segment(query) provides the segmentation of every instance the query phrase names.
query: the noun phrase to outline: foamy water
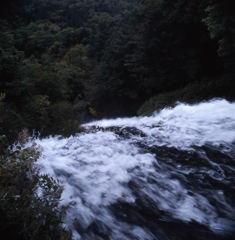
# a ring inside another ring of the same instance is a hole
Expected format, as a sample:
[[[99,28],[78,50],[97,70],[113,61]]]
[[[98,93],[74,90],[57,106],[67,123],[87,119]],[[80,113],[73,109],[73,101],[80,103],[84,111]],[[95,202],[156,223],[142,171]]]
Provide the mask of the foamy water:
[[[65,187],[60,204],[68,206],[67,215],[64,220],[68,228],[73,229],[73,239],[176,239],[185,239],[194,234],[190,229],[198,230],[198,239],[233,238],[235,229],[235,208],[233,198],[235,194],[235,104],[220,99],[192,106],[180,104],[173,109],[165,109],[148,117],[139,117],[97,121],[83,125],[88,131],[66,139],[52,138],[35,141],[43,147],[43,156],[37,161],[43,171],[57,179]]]

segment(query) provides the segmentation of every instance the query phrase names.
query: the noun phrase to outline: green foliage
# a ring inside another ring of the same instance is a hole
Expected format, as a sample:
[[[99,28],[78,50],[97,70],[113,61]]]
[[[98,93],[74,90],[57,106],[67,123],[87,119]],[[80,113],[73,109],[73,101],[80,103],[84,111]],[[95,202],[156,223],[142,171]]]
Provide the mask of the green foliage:
[[[34,70],[30,72],[30,73],[32,80],[32,82],[35,88],[34,93],[37,95],[47,95],[49,99],[49,101],[54,102],[64,100],[68,97],[68,89],[67,84],[65,79],[60,78],[58,73],[56,72],[48,72],[43,70],[39,64]]]
[[[162,93],[152,97],[141,106],[138,111],[138,115],[152,115],[153,112],[158,111],[164,108],[169,107],[174,107],[177,102],[188,103],[192,104],[197,103],[204,100],[209,100],[215,98],[226,98],[229,100],[233,99],[235,86],[234,79],[235,76],[228,75],[221,76],[214,79],[204,79],[204,81],[187,85],[186,87],[174,91]]]
[[[234,2],[230,0],[221,1],[217,0],[209,0],[209,6],[205,9],[207,16],[201,20],[207,25],[210,34],[212,39],[218,40],[219,46],[217,52],[219,56],[223,58],[226,67],[231,67],[229,68],[234,69],[235,59],[235,15],[234,17],[235,7]]]
[[[0,43],[2,47],[0,59],[1,92],[6,94],[1,109],[3,113],[2,121],[8,129],[12,123],[15,132],[24,127],[31,129],[42,130],[47,134],[66,131],[65,123],[76,128],[77,123],[75,119],[86,115],[111,117],[135,115],[138,108],[152,96],[179,90],[190,84],[206,84],[207,79],[214,81],[225,75],[233,76],[235,60],[234,47],[234,7],[231,0],[222,1],[216,0],[164,0],[129,0],[125,1],[119,0],[112,1],[104,0],[39,0],[24,0],[11,2],[0,10],[3,19],[0,23],[2,31],[0,35]],[[73,112],[56,121],[56,113],[65,108],[66,105]],[[51,105],[40,105],[38,101],[45,96]],[[86,107],[81,111],[76,109],[76,105],[82,102]],[[15,115],[17,120],[7,124],[6,120]],[[57,123],[58,127],[52,127],[53,123]],[[210,96],[209,89],[206,95]]]
[[[19,131],[23,128],[25,122],[23,116],[19,112],[21,108],[26,105],[26,103],[30,98],[30,93],[31,85],[27,82],[26,75],[27,77],[26,69],[22,61],[22,58],[17,52],[13,53],[7,53],[2,49],[0,49],[0,91],[5,97],[1,99],[0,112],[0,124],[1,122],[0,131],[0,135],[6,135],[10,141],[14,139]]]
[[[36,165],[35,162],[40,156],[41,152],[40,147],[34,143],[26,146],[28,135],[27,130],[23,130],[18,138],[19,144],[11,150],[6,150],[0,157],[0,212],[1,216],[0,223],[0,234],[3,239],[51,239],[70,239],[70,234],[63,229],[61,220],[62,214],[59,204],[61,194],[63,189],[59,186],[57,182],[47,175],[40,174]]]
[[[79,98],[80,100],[83,96],[84,90],[84,83],[89,75],[90,67],[91,69],[90,62],[90,61],[87,56],[87,48],[82,44],[77,44],[72,48],[70,48],[70,50],[64,56],[60,62],[56,63],[55,67],[55,71],[57,72],[59,82],[60,81],[66,81],[68,88],[68,92],[67,90],[68,95],[67,98],[70,102],[75,103]]]
[[[5,52],[12,52],[14,50],[13,43],[14,39],[13,34],[10,33],[6,30],[8,30],[7,26],[7,22],[0,19],[0,48],[5,50]]]
[[[45,128],[43,132],[43,135],[54,134],[60,134],[68,137],[75,134],[80,131],[79,130],[79,123],[76,112],[77,111],[76,107],[74,107],[68,102],[57,102],[49,107],[48,109],[48,113],[49,121]]]
[[[16,103],[21,103],[28,99],[32,85],[27,80],[27,71],[22,60],[22,56],[20,54],[16,53],[10,54],[6,54],[4,51],[0,56],[0,79],[1,77],[0,87],[1,91],[5,93],[6,95],[6,100],[7,102]]]
[[[175,1],[148,0],[150,1],[143,1],[130,13],[124,16],[106,44],[103,55],[92,79],[86,87],[86,96],[89,100],[93,108],[107,116],[124,115],[132,114],[145,101],[151,96],[165,92],[178,91],[189,84],[201,83],[200,85],[206,84],[206,79],[216,80],[225,74],[231,74],[230,78],[232,78],[234,69],[233,50],[234,40],[230,37],[234,27],[233,14],[225,14],[234,12],[232,7],[231,0],[226,2],[228,6],[224,3],[219,4],[224,7],[219,8],[215,11],[208,7],[210,1],[192,1],[179,0]],[[215,38],[211,38],[211,34],[202,20],[212,18],[218,24],[214,26],[214,30],[219,23],[223,29],[223,33],[230,33],[229,41],[223,47],[224,54],[227,48],[230,57],[225,58],[222,54],[217,55],[217,50],[222,52],[222,42]],[[210,95],[210,91],[204,93],[205,100]],[[206,18],[208,10],[210,13],[210,17]],[[226,91],[230,92],[229,86]],[[229,65],[231,69],[226,69]]]

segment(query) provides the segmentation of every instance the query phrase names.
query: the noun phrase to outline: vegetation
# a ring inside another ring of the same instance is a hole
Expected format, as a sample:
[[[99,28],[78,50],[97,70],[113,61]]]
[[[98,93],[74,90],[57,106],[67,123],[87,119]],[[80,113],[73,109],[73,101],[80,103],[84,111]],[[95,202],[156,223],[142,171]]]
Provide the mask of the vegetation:
[[[105,43],[123,14],[127,14],[138,1],[134,0],[123,1],[119,0],[108,1],[100,0],[66,0],[62,1],[58,0],[13,0],[7,3],[2,2],[0,12],[1,16],[0,23],[0,93],[4,94],[1,109],[2,114],[1,121],[4,127],[0,134],[5,134],[10,140],[15,138],[18,132],[25,127],[30,130],[40,131],[42,137],[51,134],[62,134],[68,136],[77,132],[80,123],[94,116],[89,109],[89,101],[86,88],[88,82],[93,79],[94,69],[103,54]],[[67,112],[59,115],[55,115],[64,112],[65,107]]]
[[[97,69],[96,79],[92,82],[93,87],[95,83],[99,87],[98,94],[94,94],[90,98],[92,103],[96,109],[104,112],[107,108],[109,115],[116,112],[119,107],[121,113],[128,114],[134,114],[140,105],[151,97],[156,96],[154,99],[158,99],[158,94],[177,92],[188,85],[196,84],[202,86],[205,91],[203,99],[201,95],[195,99],[196,93],[192,95],[192,100],[189,96],[183,100],[192,102],[193,98],[195,101],[208,99],[210,97],[225,97],[229,99],[234,99],[234,90],[231,94],[230,88],[234,88],[234,83],[230,81],[231,85],[228,84],[227,79],[232,79],[234,75],[234,35],[235,23],[233,15],[235,11],[234,5],[231,1],[221,4],[220,1],[183,1],[185,0],[172,1],[148,0],[141,3],[129,14],[122,19],[116,31],[111,35],[105,48],[105,52]],[[218,79],[224,80],[223,92],[215,91],[213,95],[209,89],[203,87],[208,82],[216,85]],[[109,99],[109,105],[104,103],[108,101],[105,97]],[[146,114],[142,110],[141,114]]]
[[[5,151],[0,158],[0,212],[1,216],[0,223],[0,234],[3,239],[12,239],[16,240],[23,239],[49,239],[60,240],[70,239],[70,233],[65,231],[62,227],[61,224],[62,213],[58,206],[60,199],[62,189],[57,182],[47,175],[39,174],[39,170],[34,163],[40,156],[41,151],[39,146],[34,143],[30,146],[25,145],[27,141],[28,135],[27,131],[23,130],[19,135],[18,140],[18,144],[11,150]]]
[[[1,132],[12,138],[24,127],[41,132],[41,136],[52,134],[59,134],[70,135],[76,132],[80,123],[95,117],[109,117],[135,115],[139,107],[149,99],[160,94],[177,91],[189,85],[198,84],[203,86],[210,82],[215,81],[215,86],[218,79],[231,79],[234,74],[234,38],[234,15],[235,9],[233,1],[205,0],[201,1],[169,0],[128,0],[124,1],[118,0],[62,0],[13,0],[8,3],[1,3],[0,42],[1,47],[0,62],[1,66],[0,71],[1,82],[0,91],[5,96],[2,102],[2,123],[8,125],[3,129],[11,129],[9,133]],[[205,98],[222,96],[234,100],[234,94],[230,90],[232,85],[221,93],[212,94],[208,92],[204,93]],[[223,89],[229,86],[225,80]],[[66,114],[61,114],[66,109]],[[190,97],[185,101],[191,101]]]
[[[79,124],[94,118],[123,116],[146,115],[166,106],[172,106],[178,101],[192,103],[217,97],[222,97],[231,100],[235,100],[235,3],[231,0],[121,0],[12,0],[0,2],[0,123],[1,165],[0,169],[1,201],[2,231],[10,233],[14,226],[17,230],[18,238],[48,239],[53,228],[44,229],[48,226],[55,226],[59,221],[53,208],[46,199],[34,195],[34,191],[40,183],[58,185],[47,177],[39,176],[33,163],[39,155],[36,145],[26,148],[20,145],[20,149],[10,151],[6,148],[16,141],[18,134],[25,128],[41,136],[60,134],[68,137],[80,130]],[[49,207],[55,222],[42,225],[47,218],[38,219],[41,223],[39,229],[34,228],[35,220]],[[14,179],[18,178],[17,171],[22,171],[24,181],[18,186]],[[60,190],[50,196],[58,202]],[[34,177],[29,181],[28,171],[33,172]],[[27,195],[31,196],[30,200],[25,199]],[[28,206],[35,206],[33,209],[29,210]],[[14,210],[19,213],[13,217]],[[55,232],[63,230],[59,227]],[[7,195],[8,202],[4,200]]]
[[[173,91],[169,92],[161,93],[151,98],[143,104],[138,110],[138,115],[152,115],[153,111],[158,111],[162,109],[167,106],[168,107],[174,107],[178,102],[187,103],[191,104],[200,102],[206,100],[212,99],[216,97],[221,98],[225,96],[225,95],[229,96],[233,96],[234,92],[234,83],[234,77],[224,75],[226,76],[220,77],[217,79],[210,80],[203,82],[199,82],[193,83],[188,85],[183,88]],[[230,87],[233,86],[233,88]],[[230,89],[230,91],[227,90]]]

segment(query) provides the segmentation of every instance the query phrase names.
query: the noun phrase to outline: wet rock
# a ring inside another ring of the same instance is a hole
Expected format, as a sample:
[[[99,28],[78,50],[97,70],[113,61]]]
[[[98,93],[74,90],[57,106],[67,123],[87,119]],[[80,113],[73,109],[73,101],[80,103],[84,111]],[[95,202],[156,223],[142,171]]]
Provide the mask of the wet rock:
[[[134,127],[124,127],[126,128],[122,128],[120,132],[120,135],[125,137],[128,138],[132,136],[134,136],[145,137],[146,135],[140,130]]]

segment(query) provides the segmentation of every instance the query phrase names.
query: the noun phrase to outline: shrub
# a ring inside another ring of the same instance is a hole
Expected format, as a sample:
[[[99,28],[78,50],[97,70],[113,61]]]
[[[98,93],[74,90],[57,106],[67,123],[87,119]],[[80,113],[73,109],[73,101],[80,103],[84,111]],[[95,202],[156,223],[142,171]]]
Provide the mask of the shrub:
[[[152,97],[140,107],[138,111],[138,115],[151,115],[155,111],[161,110],[166,107],[174,107],[177,102],[189,103],[192,104],[205,100],[209,100],[216,97],[224,97],[229,99],[234,99],[235,97],[233,89],[235,88],[234,81],[234,77],[231,73],[231,75],[226,75],[212,79],[204,79],[204,81],[190,84],[185,87],[184,88],[169,92],[161,93]]]
[[[2,239],[9,239],[13,240],[26,239],[40,240],[45,239],[51,240],[70,239],[70,233],[65,231],[62,226],[62,213],[58,205],[59,205],[60,197],[63,189],[57,182],[47,175],[39,173],[39,168],[35,165],[35,161],[41,156],[41,147],[33,143],[29,146],[25,146],[29,135],[26,129],[19,134],[18,140],[18,144],[10,150],[5,150],[0,157],[0,234]]]

